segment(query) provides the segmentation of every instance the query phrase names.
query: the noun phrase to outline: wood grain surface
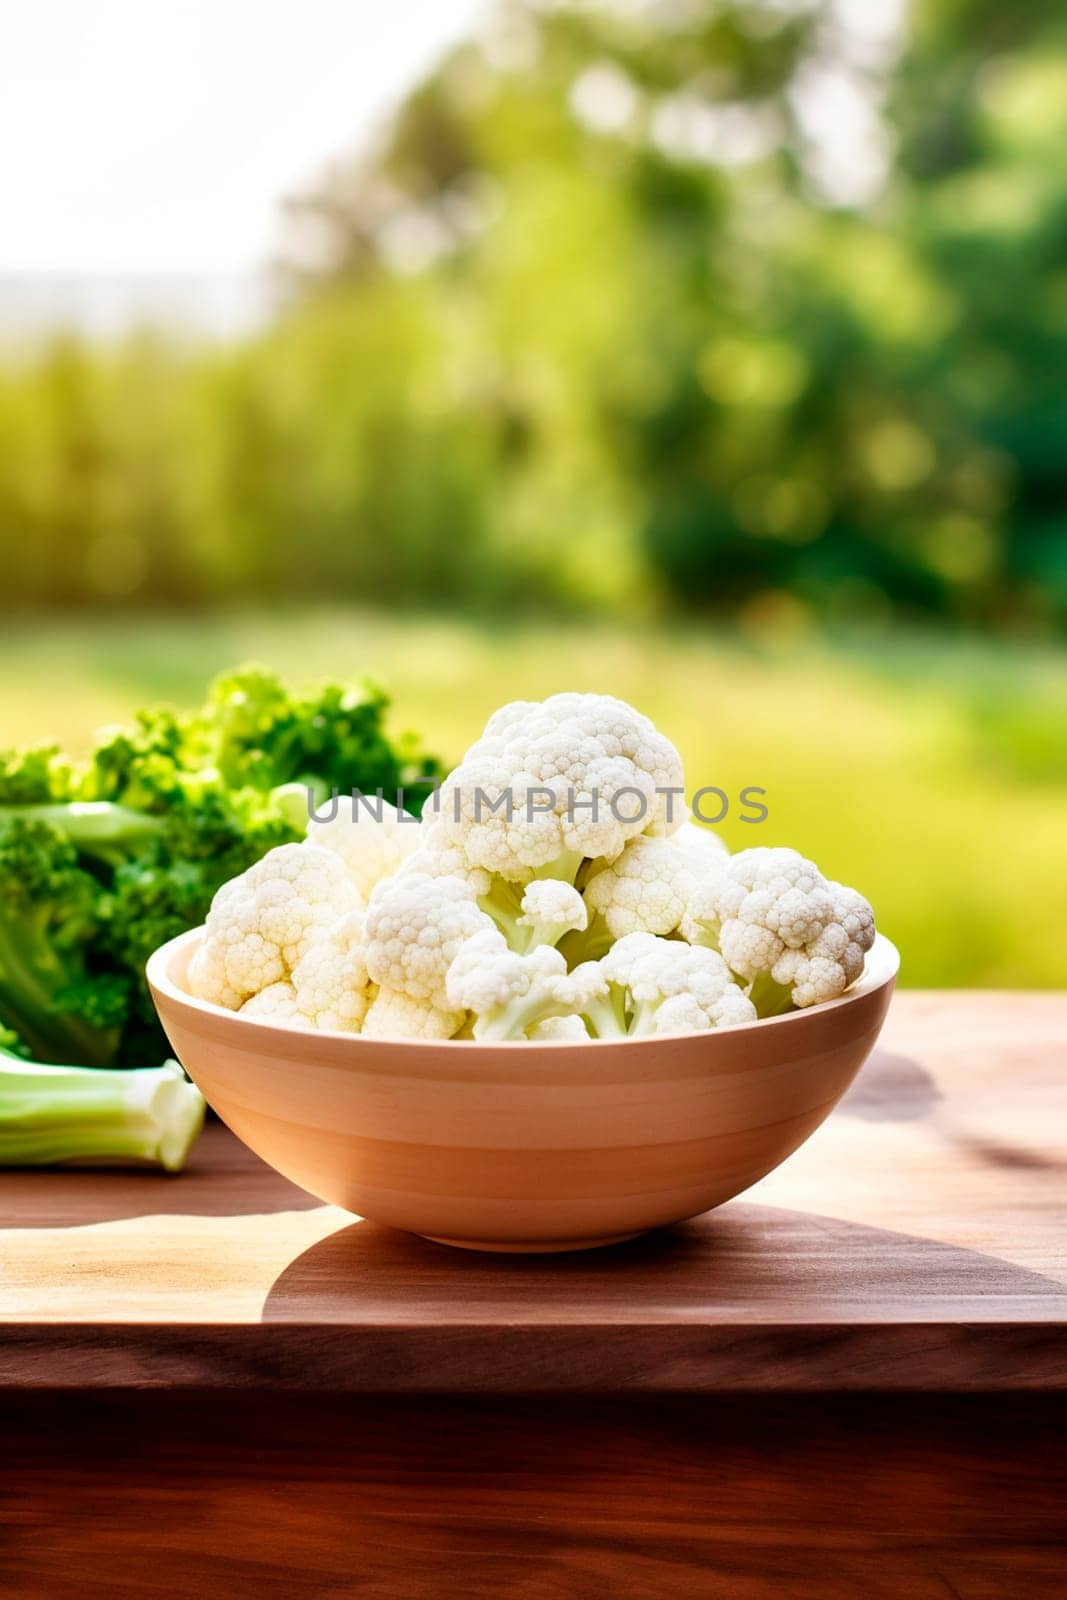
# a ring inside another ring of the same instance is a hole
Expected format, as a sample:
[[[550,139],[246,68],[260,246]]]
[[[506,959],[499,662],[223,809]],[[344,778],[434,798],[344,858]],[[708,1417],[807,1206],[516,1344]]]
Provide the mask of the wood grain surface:
[[[1061,996],[897,995],[881,1047],[833,1118],[779,1171],[722,1211],[618,1249],[567,1258],[479,1258],[361,1223],[301,1195],[213,1126],[181,1178],[95,1173],[0,1173],[0,1592],[6,1600],[273,1600],[511,1600],[1060,1600],[1067,1591],[1064,1157],[1067,1000]]]
[[[1065,1563],[1063,1426],[1067,1413],[1062,1397],[732,1397],[713,1401],[365,1401],[307,1396],[189,1395],[98,1396],[78,1407],[37,1394],[5,1414],[5,1469],[0,1465],[0,1588],[5,1600],[205,1600],[340,1600],[497,1600],[957,1600],[1062,1600]]]
[[[1067,1387],[1067,1240],[1063,1223],[1067,998],[1052,995],[898,995],[881,1044],[844,1103],[803,1149],[741,1199],[691,1222],[612,1249],[557,1258],[482,1257],[427,1243],[323,1207],[264,1167],[218,1125],[209,1128],[185,1175],[73,1172],[0,1173],[0,1385],[291,1387],[360,1393],[714,1392],[726,1389],[1047,1389]]]

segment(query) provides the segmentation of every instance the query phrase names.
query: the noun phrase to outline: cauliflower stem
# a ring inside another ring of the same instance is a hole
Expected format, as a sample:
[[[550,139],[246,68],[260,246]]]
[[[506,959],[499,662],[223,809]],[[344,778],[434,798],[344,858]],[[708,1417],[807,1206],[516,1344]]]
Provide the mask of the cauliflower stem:
[[[624,1038],[631,1032],[627,1017],[625,990],[618,984],[608,984],[605,993],[588,997],[581,1013],[588,1026],[593,1037],[599,1039]]]
[[[762,972],[743,988],[755,1007],[759,1018],[769,1018],[779,1016],[795,1008],[790,985],[776,982],[770,973]]]
[[[494,922],[512,949],[519,953],[526,953],[539,946],[556,946],[566,933],[579,932],[585,927],[588,913],[582,896],[570,883],[538,872],[525,887],[505,879],[492,879],[489,893],[478,896],[478,905]]]

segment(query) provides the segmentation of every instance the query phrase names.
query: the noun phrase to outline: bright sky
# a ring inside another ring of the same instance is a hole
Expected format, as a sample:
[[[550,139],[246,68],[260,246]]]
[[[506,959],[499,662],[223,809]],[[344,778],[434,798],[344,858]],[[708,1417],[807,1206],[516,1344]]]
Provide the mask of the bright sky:
[[[2,0],[0,24],[0,273],[26,275],[245,274],[268,259],[276,242],[279,201],[316,174],[330,157],[353,147],[412,80],[483,11],[481,0]]]

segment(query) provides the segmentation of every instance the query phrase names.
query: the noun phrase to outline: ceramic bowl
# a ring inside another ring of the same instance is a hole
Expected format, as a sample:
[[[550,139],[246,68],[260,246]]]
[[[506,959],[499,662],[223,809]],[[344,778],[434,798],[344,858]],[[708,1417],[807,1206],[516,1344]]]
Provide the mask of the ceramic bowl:
[[[812,1009],[719,1031],[587,1044],[388,1041],[331,1032],[296,1031],[233,1013],[192,997],[186,989],[187,965],[202,933],[196,929],[158,949],[148,963],[148,978],[160,1017],[178,1058],[223,1120],[257,1155],[312,1195],[369,1219],[454,1245],[498,1251],[562,1251],[608,1244],[705,1211],[739,1194],[779,1164],[819,1126],[849,1085],[875,1043],[886,1013],[899,964],[895,947],[879,935],[863,976],[846,996]]]

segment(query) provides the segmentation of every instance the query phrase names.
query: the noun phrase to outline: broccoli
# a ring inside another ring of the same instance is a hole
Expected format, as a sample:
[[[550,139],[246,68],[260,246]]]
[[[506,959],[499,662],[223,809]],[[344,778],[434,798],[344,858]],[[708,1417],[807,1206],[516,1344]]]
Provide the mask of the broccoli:
[[[307,790],[381,792],[417,811],[440,769],[409,736],[393,742],[383,727],[387,699],[378,689],[350,689],[334,684],[300,695],[264,667],[245,667],[217,679],[198,713],[144,710],[127,727],[104,730],[84,764],[76,765],[51,746],[0,754],[0,1024],[14,1028],[41,1061],[122,1067],[165,1055],[167,1049],[143,978],[145,960],[158,945],[204,920],[216,890],[276,847],[302,839],[307,823]]]
[[[211,732],[212,757],[225,784],[232,789],[250,785],[261,790],[299,784],[348,793],[354,788],[370,795],[380,791],[412,814],[418,814],[441,769],[435,758],[426,756],[412,735],[402,735],[392,744],[382,730],[388,697],[370,684],[353,688],[329,683],[309,695],[294,695],[276,675],[262,667],[246,666],[215,680],[200,720]]]
[[[93,959],[93,943],[102,939],[110,914],[109,896],[99,880],[79,864],[78,851],[61,829],[51,823],[14,816],[0,828],[0,1018],[26,1041],[33,1053],[47,1060],[68,1058],[90,1065],[106,1064],[115,1057],[131,981],[127,975]]]

